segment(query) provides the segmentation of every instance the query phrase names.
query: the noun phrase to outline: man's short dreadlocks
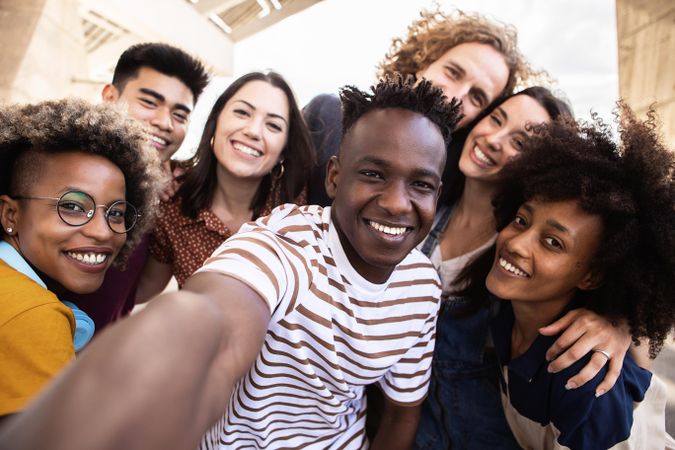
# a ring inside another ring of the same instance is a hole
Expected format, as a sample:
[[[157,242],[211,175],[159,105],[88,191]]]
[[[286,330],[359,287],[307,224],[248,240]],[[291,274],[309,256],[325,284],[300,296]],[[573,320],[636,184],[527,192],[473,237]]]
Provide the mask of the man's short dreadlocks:
[[[422,114],[439,127],[446,145],[450,142],[451,133],[459,119],[460,115],[459,103],[455,98],[449,103],[440,89],[433,87],[430,82],[424,80],[416,85],[414,77],[403,77],[399,75],[381,80],[377,85],[372,87],[372,95],[364,92],[353,86],[347,86],[341,89],[340,95],[343,113],[343,136],[346,135],[359,118],[369,111],[376,109],[393,108],[401,108]]]

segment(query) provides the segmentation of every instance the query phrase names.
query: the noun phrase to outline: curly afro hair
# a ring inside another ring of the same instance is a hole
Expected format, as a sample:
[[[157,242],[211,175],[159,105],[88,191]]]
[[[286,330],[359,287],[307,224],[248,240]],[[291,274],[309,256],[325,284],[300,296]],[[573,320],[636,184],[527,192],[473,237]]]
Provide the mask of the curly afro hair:
[[[455,99],[449,102],[440,89],[434,87],[426,80],[416,84],[414,77],[410,76],[404,78],[399,73],[393,76],[384,78],[375,86],[371,87],[373,94],[368,94],[353,86],[345,86],[340,92],[343,115],[343,136],[347,134],[354,124],[367,112],[375,109],[394,108],[406,109],[423,115],[436,124],[441,132],[446,145],[450,142],[451,134],[460,116],[459,102]]]
[[[433,11],[422,11],[419,18],[408,27],[408,32],[406,38],[394,38],[387,54],[378,67],[378,78],[398,72],[405,75],[414,75],[434,62],[450,49],[460,44],[475,42],[489,45],[503,55],[509,70],[509,76],[502,95],[508,95],[517,88],[549,81],[549,77],[545,72],[533,69],[517,47],[517,32],[515,27],[488,19],[487,17],[477,13],[469,13],[457,10],[447,14],[437,9]]]
[[[141,214],[135,227],[128,233],[126,242],[115,263],[123,266],[130,251],[150,228],[154,220],[159,192],[165,181],[157,154],[148,144],[148,135],[142,125],[109,105],[92,105],[82,100],[72,99],[54,100],[35,104],[0,106],[0,195],[17,196],[29,185],[44,154],[75,150],[104,157],[120,168],[125,177],[126,199],[138,209]],[[2,229],[0,238],[5,235]]]
[[[650,339],[650,356],[655,357],[675,322],[675,296],[673,278],[675,271],[675,190],[673,182],[675,153],[665,147],[657,133],[655,116],[652,110],[645,121],[638,120],[628,106],[620,102],[618,109],[620,144],[613,141],[609,125],[596,118],[590,123],[554,122],[541,128],[527,143],[522,155],[503,169],[503,186],[494,199],[495,213],[500,231],[511,221],[520,205],[532,198],[554,201],[576,200],[584,211],[601,217],[603,224],[603,238],[591,267],[603,276],[602,286],[585,294],[587,307],[614,320],[626,319],[636,344],[639,338],[646,337]]]

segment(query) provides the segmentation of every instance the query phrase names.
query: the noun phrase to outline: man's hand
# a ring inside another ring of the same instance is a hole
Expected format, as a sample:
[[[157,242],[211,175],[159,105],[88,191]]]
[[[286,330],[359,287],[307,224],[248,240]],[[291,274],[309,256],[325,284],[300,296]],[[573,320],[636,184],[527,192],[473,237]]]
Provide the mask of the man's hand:
[[[160,199],[163,201],[167,201],[175,195],[179,188],[180,184],[177,180],[177,178],[185,174],[185,169],[177,164],[173,169],[171,169],[171,160],[162,163],[162,167],[166,174],[170,176],[170,179],[166,186],[160,193]]]
[[[602,395],[613,387],[620,373],[624,358],[631,344],[631,338],[627,324],[622,323],[615,327],[605,318],[584,308],[579,308],[571,311],[555,322],[539,330],[542,335],[553,335],[563,333],[548,350],[546,356],[547,360],[551,361],[548,367],[549,372],[558,372],[570,366],[590,352],[594,352],[589,362],[579,373],[568,380],[566,385],[567,389],[573,389],[586,383],[596,376],[605,364],[609,362],[608,371],[604,379],[598,386],[596,390],[596,396]],[[609,358],[600,351],[608,352]]]

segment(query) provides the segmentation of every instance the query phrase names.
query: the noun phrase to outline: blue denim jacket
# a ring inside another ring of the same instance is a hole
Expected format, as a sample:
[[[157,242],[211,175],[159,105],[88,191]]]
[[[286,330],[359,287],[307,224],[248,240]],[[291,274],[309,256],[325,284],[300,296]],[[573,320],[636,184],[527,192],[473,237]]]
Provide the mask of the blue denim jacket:
[[[516,449],[520,448],[513,437],[503,413],[498,382],[499,376],[497,359],[494,352],[486,349],[490,318],[493,312],[486,307],[465,318],[456,318],[453,313],[466,304],[467,299],[453,298],[444,301],[437,323],[436,344],[432,366],[432,377],[428,395],[423,404],[422,416],[416,437],[415,448],[419,450],[436,449]]]

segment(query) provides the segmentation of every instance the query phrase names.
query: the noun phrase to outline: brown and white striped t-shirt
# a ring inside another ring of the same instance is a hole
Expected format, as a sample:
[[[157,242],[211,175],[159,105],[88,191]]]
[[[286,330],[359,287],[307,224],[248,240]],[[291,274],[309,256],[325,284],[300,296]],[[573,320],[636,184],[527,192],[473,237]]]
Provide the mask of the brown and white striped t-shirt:
[[[270,215],[248,224],[219,248],[200,270],[223,273],[243,281],[260,294],[269,305],[272,315],[263,347],[252,369],[236,386],[225,415],[204,437],[200,448],[263,448],[360,449],[366,447],[364,386],[376,382],[391,400],[404,404],[417,404],[423,400],[428,387],[440,293],[440,285],[437,274],[427,258],[416,249],[398,265],[386,283],[373,284],[361,277],[349,263],[330,219],[330,208],[302,207],[287,204],[277,208]]]

